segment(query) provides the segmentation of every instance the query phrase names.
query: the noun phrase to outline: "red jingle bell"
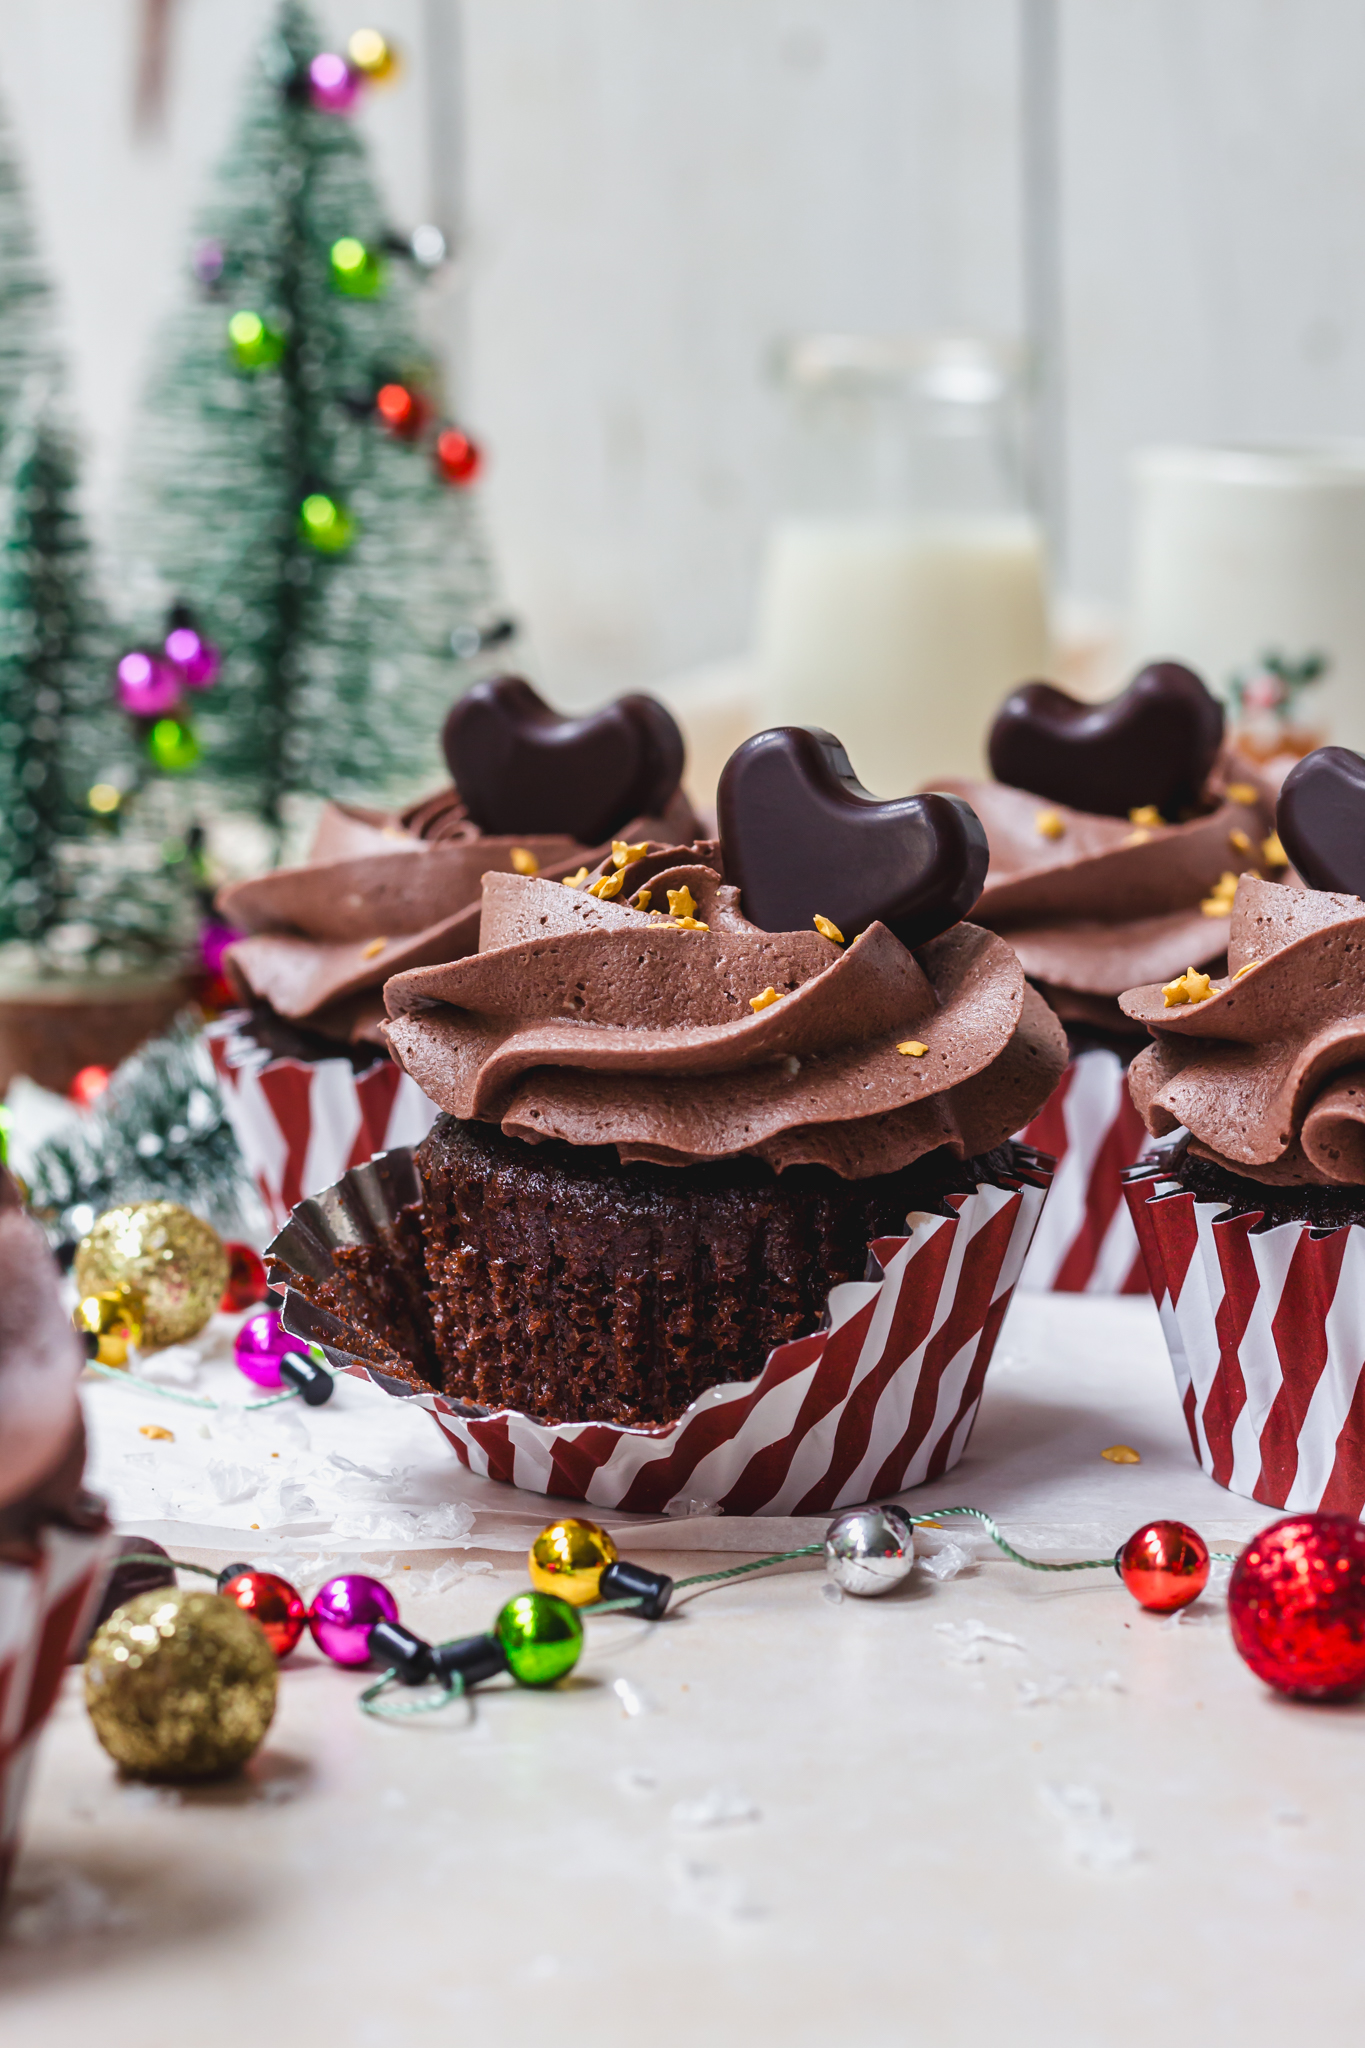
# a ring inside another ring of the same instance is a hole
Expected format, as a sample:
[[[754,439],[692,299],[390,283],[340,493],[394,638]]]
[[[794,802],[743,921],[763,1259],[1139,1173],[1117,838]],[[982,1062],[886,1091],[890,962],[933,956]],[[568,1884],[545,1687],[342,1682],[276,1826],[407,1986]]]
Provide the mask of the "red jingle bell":
[[[1287,1518],[1265,1529],[1251,1541],[1234,1566],[1227,1593],[1234,1646],[1254,1673],[1272,1687],[1293,1697],[1325,1701],[1346,1700],[1365,1690],[1365,1526],[1346,1514],[1310,1513]]]
[[[223,1245],[229,1260],[228,1280],[219,1307],[221,1313],[239,1313],[266,1300],[270,1291],[264,1262],[251,1246],[237,1241],[228,1241]]]
[[[255,1619],[263,1629],[277,1660],[282,1661],[297,1646],[306,1624],[307,1615],[304,1602],[295,1588],[277,1574],[238,1565],[219,1575],[218,1591]]]
[[[1155,1613],[1172,1613],[1192,1603],[1204,1590],[1210,1575],[1210,1551],[1201,1536],[1186,1524],[1163,1519],[1143,1526],[1132,1534],[1115,1558],[1116,1569],[1127,1589],[1142,1608]]]

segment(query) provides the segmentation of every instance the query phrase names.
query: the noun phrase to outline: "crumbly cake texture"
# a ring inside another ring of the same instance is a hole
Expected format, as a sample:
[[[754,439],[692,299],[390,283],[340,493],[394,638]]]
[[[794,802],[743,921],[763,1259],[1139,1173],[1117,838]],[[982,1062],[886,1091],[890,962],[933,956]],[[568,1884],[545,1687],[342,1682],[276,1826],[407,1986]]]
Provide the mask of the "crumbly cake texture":
[[[303,1284],[304,1292],[368,1331],[376,1358],[394,1377],[488,1409],[508,1407],[546,1421],[578,1420],[644,1426],[670,1423],[711,1386],[754,1378],[772,1347],[818,1329],[830,1287],[865,1277],[869,1241],[904,1234],[909,1210],[943,1213],[946,1194],[970,1190],[1010,1164],[1005,1151],[965,1163],[944,1150],[891,1174],[849,1181],[820,1166],[775,1171],[753,1158],[679,1169],[621,1163],[612,1149],[524,1143],[491,1126],[442,1116],[416,1153],[427,1199],[402,1213],[381,1245],[342,1248],[333,1281]]]
[[[261,999],[250,1004],[249,1012],[241,1027],[241,1035],[268,1053],[271,1059],[293,1058],[309,1065],[328,1059],[345,1059],[358,1075],[389,1061],[386,1047],[376,1043],[351,1041],[313,1030],[281,1016]]]
[[[1220,1165],[1186,1152],[1174,1165],[1171,1175],[1200,1201],[1225,1203],[1231,1215],[1260,1212],[1262,1220],[1252,1226],[1256,1234],[1286,1223],[1306,1224],[1323,1231],[1332,1231],[1351,1224],[1365,1225],[1365,1187],[1330,1188],[1320,1185],[1273,1185],[1233,1174]]]

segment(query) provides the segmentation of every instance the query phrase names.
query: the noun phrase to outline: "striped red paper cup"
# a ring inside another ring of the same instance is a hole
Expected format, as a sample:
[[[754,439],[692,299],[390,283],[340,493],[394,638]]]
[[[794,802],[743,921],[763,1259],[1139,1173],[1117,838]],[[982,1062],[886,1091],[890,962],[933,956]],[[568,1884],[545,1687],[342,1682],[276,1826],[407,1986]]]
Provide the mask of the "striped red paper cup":
[[[1333,1510],[1361,1517],[1365,1503],[1365,1227],[1348,1225],[1319,1234],[1307,1223],[1288,1223],[1257,1231],[1259,1212],[1237,1214],[1182,1187],[1161,1158],[1136,1164],[1125,1176],[1125,1193],[1142,1248],[1195,1455],[1217,1484],[1278,1510]]]
[[[24,1799],[41,1730],[55,1701],[68,1659],[81,1634],[103,1584],[110,1538],[107,1531],[83,1532],[49,1526],[38,1539],[39,1556],[34,1564],[0,1564],[0,1898],[4,1897],[16,1852]]]
[[[207,1027],[205,1035],[237,1142],[274,1226],[279,1229],[304,1196],[335,1183],[347,1169],[393,1147],[418,1143],[435,1121],[438,1109],[397,1064],[377,1053],[374,1066],[358,1074],[344,1057],[311,1062],[294,1058],[274,1058],[241,1031],[242,1017],[234,1013]]]
[[[1018,1137],[1057,1161],[1052,1187],[1019,1283],[1025,1291],[1086,1292],[1096,1294],[1145,1294],[1149,1286],[1138,1241],[1124,1198],[1122,1173],[1148,1149],[1150,1140],[1128,1092],[1126,1066],[1114,1051],[1094,1046],[1074,1055],[1051,1097]]]
[[[828,1298],[824,1328],[774,1349],[754,1379],[713,1387],[669,1425],[639,1429],[598,1422],[548,1423],[510,1410],[480,1410],[388,1376],[362,1324],[343,1322],[290,1285],[283,1314],[290,1333],[321,1345],[337,1368],[358,1374],[428,1410],[458,1457],[472,1471],[534,1492],[628,1512],[661,1514],[691,1502],[732,1514],[824,1513],[938,1478],[961,1459],[974,1423],[990,1357],[1048,1190],[1052,1161],[1016,1143],[1010,1168],[970,1193],[947,1196],[948,1214],[911,1213],[905,1234],[869,1244],[869,1279],[835,1286]],[[266,1256],[307,1283],[325,1282],[338,1246],[379,1242],[400,1211],[421,1200],[421,1185],[409,1151],[357,1168],[321,1197],[302,1204]]]

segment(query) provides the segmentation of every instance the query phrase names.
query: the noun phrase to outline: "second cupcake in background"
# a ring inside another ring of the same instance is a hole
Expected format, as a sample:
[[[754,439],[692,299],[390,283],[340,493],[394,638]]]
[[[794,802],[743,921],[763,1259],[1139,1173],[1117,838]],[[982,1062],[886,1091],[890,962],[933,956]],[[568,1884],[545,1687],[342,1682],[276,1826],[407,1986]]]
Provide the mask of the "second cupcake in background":
[[[1216,971],[1226,956],[1232,903],[1239,874],[1284,875],[1284,853],[1274,835],[1272,805],[1254,770],[1226,749],[1223,710],[1193,672],[1173,662],[1146,668],[1118,697],[1102,705],[1081,704],[1048,684],[1032,683],[1011,694],[993,725],[988,749],[995,782],[948,782],[980,815],[990,843],[990,871],[973,920],[1009,939],[1027,975],[1065,1026],[1071,1060],[1057,1092],[1021,1135],[1059,1162],[1053,1187],[1021,1286],[1061,1291],[1144,1292],[1147,1279],[1121,1189],[1120,1172],[1140,1156],[1147,1138],[1124,1083],[1129,1062],[1148,1040],[1120,1008],[1119,995],[1141,981],[1169,979],[1189,966]]]
[[[485,871],[564,877],[598,862],[614,836],[690,838],[697,824],[679,786],[683,765],[682,738],[665,708],[647,697],[624,697],[591,718],[560,719],[521,678],[505,677],[476,686],[452,708],[444,738],[452,785],[399,814],[327,804],[306,862],[226,887],[217,899],[220,915],[244,934],[225,954],[224,969],[244,1008],[210,1030],[210,1043],[240,1144],[272,1217],[278,1225],[302,1195],[335,1179],[346,1167],[392,1145],[416,1142],[430,1125],[435,1109],[390,1059],[380,1033],[383,982],[401,970],[461,957],[477,946],[481,883]],[[481,792],[473,811],[462,794],[461,775]]]

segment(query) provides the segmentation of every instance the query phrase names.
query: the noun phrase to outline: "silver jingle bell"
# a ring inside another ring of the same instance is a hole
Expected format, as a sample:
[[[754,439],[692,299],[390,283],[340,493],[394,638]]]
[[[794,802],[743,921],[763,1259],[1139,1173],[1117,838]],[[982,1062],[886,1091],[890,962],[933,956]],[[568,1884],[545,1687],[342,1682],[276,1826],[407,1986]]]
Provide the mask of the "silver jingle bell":
[[[854,1508],[838,1516],[828,1527],[824,1544],[826,1574],[845,1592],[860,1597],[878,1597],[906,1579],[914,1563],[914,1526],[907,1512],[894,1505]]]

